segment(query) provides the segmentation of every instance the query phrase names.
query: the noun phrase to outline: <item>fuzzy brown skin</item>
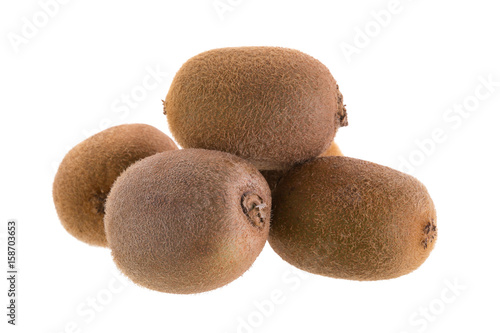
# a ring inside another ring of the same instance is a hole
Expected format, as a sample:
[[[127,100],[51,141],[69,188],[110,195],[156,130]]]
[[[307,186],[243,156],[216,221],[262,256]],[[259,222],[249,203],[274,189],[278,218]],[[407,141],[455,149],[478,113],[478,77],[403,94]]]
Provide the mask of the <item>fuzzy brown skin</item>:
[[[111,190],[106,206],[105,227],[114,260],[121,271],[137,284],[157,291],[182,294],[205,292],[225,285],[242,275],[252,264],[261,251],[268,237],[271,205],[270,191],[265,180],[255,167],[242,159],[224,152],[196,149],[185,149],[155,155],[136,163],[120,176]]]
[[[434,205],[424,185],[413,177],[384,166],[348,157],[321,157],[294,168],[283,177],[273,195],[273,218],[269,239],[270,245],[284,260],[299,268],[309,272],[326,276],[354,280],[378,280],[395,278],[413,271],[424,262],[433,248],[437,237],[436,216]]]
[[[339,127],[347,125],[347,116],[338,85],[326,66],[314,58],[297,50],[277,47],[233,47],[211,50],[200,54],[188,60],[180,69],[174,78],[164,104],[164,109],[173,137],[185,148],[202,148],[229,152],[250,161],[260,170],[271,170],[284,169],[319,155],[328,148]]]
[[[270,188],[272,192],[273,192],[281,178],[284,176],[289,169],[282,170],[260,170],[261,173],[267,181]],[[336,143],[332,142],[329,148],[319,156],[344,156]]]
[[[143,124],[127,124],[109,128],[81,142],[67,153],[60,165],[53,184],[53,198],[57,213],[64,228],[72,235],[78,239],[91,245],[106,247],[107,243],[105,235],[103,222],[105,201],[113,183],[116,179],[128,166],[141,159],[160,152],[177,149],[175,143],[166,135],[154,127]]]

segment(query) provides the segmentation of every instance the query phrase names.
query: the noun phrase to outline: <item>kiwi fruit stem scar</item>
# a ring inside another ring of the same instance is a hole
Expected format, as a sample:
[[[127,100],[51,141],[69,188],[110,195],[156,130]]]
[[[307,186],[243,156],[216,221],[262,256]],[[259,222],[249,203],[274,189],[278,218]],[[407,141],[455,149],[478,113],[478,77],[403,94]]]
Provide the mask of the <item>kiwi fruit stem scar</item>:
[[[254,193],[247,192],[242,195],[241,199],[241,203],[242,209],[244,213],[252,225],[260,229],[264,227],[265,213],[261,210],[267,206],[263,201],[261,197]]]

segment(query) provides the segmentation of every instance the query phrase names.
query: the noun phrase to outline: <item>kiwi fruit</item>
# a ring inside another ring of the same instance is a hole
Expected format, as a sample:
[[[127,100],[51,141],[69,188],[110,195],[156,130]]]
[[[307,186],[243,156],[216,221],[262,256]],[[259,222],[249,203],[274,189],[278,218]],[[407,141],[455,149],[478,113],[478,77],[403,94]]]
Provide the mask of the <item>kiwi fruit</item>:
[[[324,276],[354,280],[373,280],[390,279],[412,272],[424,262],[434,247],[437,235],[435,206],[424,185],[413,177],[387,167],[353,158],[336,156],[318,158],[293,168],[279,182],[273,194],[273,218],[269,239],[270,246],[286,261],[303,270]]]
[[[107,243],[105,235],[103,222],[105,201],[113,183],[116,179],[128,166],[141,159],[159,152],[177,149],[175,143],[166,135],[154,127],[144,124],[126,124],[109,128],[90,137],[77,145],[68,152],[60,164],[53,183],[53,199],[57,213],[62,224],[69,233],[78,239],[91,245],[106,247]]]
[[[174,138],[183,148],[201,148],[228,152],[248,160],[261,170],[276,170],[285,169],[319,155],[329,147],[339,127],[347,125],[347,113],[337,83],[326,66],[311,56],[293,49],[277,47],[230,47],[211,50],[192,57],[176,73],[164,102],[164,111]]]
[[[200,149],[186,149],[160,153],[135,163],[118,178],[112,188],[106,204],[105,227],[110,249],[117,267],[135,283],[153,290],[170,293],[185,294],[205,292],[225,285],[242,275],[252,264],[263,248],[268,236],[270,221],[271,199],[270,190],[265,180],[255,167],[248,162],[229,153]]]
[[[288,170],[289,169],[283,169],[281,170],[260,170],[262,174],[268,183],[270,188],[273,192],[279,181]],[[319,156],[343,156],[343,155],[338,145],[334,142],[332,142],[329,148]]]

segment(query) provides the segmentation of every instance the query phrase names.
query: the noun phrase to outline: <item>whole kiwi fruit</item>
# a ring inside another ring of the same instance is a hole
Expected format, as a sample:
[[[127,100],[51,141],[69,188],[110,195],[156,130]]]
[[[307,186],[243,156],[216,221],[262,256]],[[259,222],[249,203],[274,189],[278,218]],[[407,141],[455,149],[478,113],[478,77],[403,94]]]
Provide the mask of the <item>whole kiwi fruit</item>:
[[[373,280],[390,279],[412,272],[424,262],[434,247],[437,235],[435,206],[424,185],[413,177],[387,167],[353,158],[336,156],[332,157],[320,157],[293,168],[282,178],[273,194],[273,218],[269,239],[270,245],[284,260],[299,268],[309,272],[325,276],[354,280]]]
[[[297,163],[316,157],[328,148],[339,127],[347,125],[347,115],[337,83],[326,66],[316,59],[298,50],[278,47],[227,47],[208,51],[190,58],[176,73],[164,102],[164,111],[174,138],[183,148],[202,148],[228,152],[248,160],[261,170],[286,169]]]
[[[185,149],[157,154],[142,160],[133,165],[118,178],[109,195],[106,205],[105,229],[116,266],[135,283],[153,290],[170,293],[186,294],[205,292],[225,285],[242,275],[252,264],[263,248],[268,236],[270,222],[271,196],[269,188],[265,180],[255,167],[248,162],[229,153],[199,149]]]
[[[106,247],[107,243],[105,235],[103,222],[105,201],[113,183],[116,179],[128,166],[141,159],[160,152],[177,149],[175,143],[166,135],[154,127],[144,124],[126,124],[109,128],[90,137],[78,144],[67,153],[60,164],[53,183],[53,199],[57,213],[62,224],[69,233],[78,239],[91,245]]]

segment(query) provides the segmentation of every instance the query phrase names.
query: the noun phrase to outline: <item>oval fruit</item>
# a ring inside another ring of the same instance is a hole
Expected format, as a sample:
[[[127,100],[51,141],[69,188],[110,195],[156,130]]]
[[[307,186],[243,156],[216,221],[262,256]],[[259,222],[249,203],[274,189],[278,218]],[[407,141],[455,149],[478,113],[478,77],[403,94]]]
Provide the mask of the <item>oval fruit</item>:
[[[231,47],[207,51],[191,58],[176,73],[164,103],[164,109],[173,137],[185,148],[201,148],[228,152],[248,160],[261,170],[287,169],[293,165],[317,156],[327,149],[339,127],[347,125],[347,117],[342,95],[339,91],[337,83],[326,66],[316,59],[297,50],[277,47]]]
[[[437,235],[436,220],[436,213],[433,202],[424,185],[413,177],[384,166],[352,158],[335,156],[336,157],[321,157],[294,168],[282,178],[273,194],[273,218],[269,239],[270,245],[284,260],[301,269],[313,273],[331,277],[355,280],[375,280],[395,278],[413,271],[425,261],[434,247]]]
[[[109,128],[90,137],[77,145],[68,152],[61,163],[56,174],[53,185],[53,199],[57,213],[62,224],[69,233],[78,239],[91,245],[106,247],[107,243],[105,235],[103,222],[105,201],[113,183],[116,179],[128,166],[141,159],[160,152],[177,149],[175,143],[166,135],[154,127],[144,124],[127,124]]]
[[[204,292],[223,286],[242,275],[251,265],[264,247],[269,231],[271,200],[270,190],[265,180],[255,167],[242,159],[227,153],[200,149],[185,149],[157,154],[133,165],[118,178],[110,193],[106,206],[105,229],[114,260],[120,270],[134,282],[147,288],[163,292],[184,294]]]

